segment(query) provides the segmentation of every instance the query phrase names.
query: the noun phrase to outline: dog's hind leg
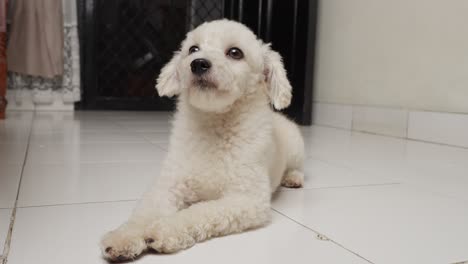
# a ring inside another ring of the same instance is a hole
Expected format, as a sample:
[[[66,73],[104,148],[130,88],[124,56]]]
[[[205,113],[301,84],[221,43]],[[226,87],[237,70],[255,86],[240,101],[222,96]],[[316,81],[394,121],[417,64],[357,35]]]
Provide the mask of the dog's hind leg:
[[[296,146],[289,146],[289,153],[287,154],[288,158],[286,170],[281,181],[281,186],[289,188],[299,188],[303,187],[304,182],[303,163],[303,158],[304,154],[302,142],[302,138],[300,138],[299,142],[293,142],[293,144],[296,143]]]
[[[304,142],[301,134],[297,126],[289,120],[281,116],[276,119],[277,124],[281,129],[278,130],[279,137],[281,141],[281,145],[284,149],[286,158],[286,167],[285,172],[281,180],[281,185],[285,187],[292,188],[299,188],[303,186],[304,180],[303,165],[304,167]]]
[[[299,188],[303,187],[304,179],[304,173],[298,170],[290,170],[286,172],[282,179],[281,185],[284,187],[291,188]]]

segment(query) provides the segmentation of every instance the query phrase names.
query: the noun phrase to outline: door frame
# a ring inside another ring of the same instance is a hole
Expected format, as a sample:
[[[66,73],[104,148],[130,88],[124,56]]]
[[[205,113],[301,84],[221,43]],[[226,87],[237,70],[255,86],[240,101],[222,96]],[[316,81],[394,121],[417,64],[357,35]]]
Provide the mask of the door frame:
[[[248,13],[252,17],[252,11],[255,13],[256,25],[250,27],[256,34],[266,42],[273,42],[273,48],[276,40],[283,36],[277,35],[273,18],[275,12],[281,12],[280,5],[291,4],[294,15],[285,18],[293,20],[288,22],[291,27],[287,30],[292,32],[291,48],[282,52],[283,57],[287,57],[290,64],[286,65],[288,76],[293,87],[293,99],[291,105],[283,112],[298,123],[302,125],[312,125],[312,104],[313,98],[315,50],[317,22],[318,0],[293,0],[289,1],[277,0],[224,0],[224,17],[239,21],[248,25],[253,23],[251,19],[249,23]],[[76,109],[91,109],[124,110],[130,108],[134,110],[149,110],[170,111],[175,109],[175,99],[154,101],[150,98],[137,99],[108,97],[98,97],[95,54],[94,44],[95,42],[96,26],[94,22],[96,18],[95,0],[78,0],[80,44],[82,70],[81,75],[83,94],[82,101],[76,104]],[[253,4],[257,6],[257,10],[248,9]]]

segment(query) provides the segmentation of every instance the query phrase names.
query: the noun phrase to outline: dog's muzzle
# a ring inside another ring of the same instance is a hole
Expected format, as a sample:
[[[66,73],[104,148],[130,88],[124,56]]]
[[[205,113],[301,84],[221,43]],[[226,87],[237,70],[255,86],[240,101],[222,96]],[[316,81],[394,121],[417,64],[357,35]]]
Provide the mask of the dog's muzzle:
[[[192,73],[196,75],[200,76],[207,72],[211,67],[211,62],[205,59],[200,58],[192,61],[190,65]]]

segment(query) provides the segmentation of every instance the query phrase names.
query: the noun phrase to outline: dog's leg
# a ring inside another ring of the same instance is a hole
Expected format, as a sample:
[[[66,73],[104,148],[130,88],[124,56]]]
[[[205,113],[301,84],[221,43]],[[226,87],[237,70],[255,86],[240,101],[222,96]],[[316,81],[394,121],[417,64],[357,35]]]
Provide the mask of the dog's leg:
[[[304,178],[304,173],[298,170],[288,170],[283,177],[281,183],[282,186],[289,188],[300,188],[303,186]]]
[[[123,261],[135,258],[148,248],[144,239],[143,233],[150,223],[154,222],[156,218],[167,216],[175,213],[183,206],[182,198],[175,194],[179,192],[170,191],[159,188],[147,192],[134,210],[128,221],[115,230],[107,233],[103,238],[101,242],[101,249],[105,258],[114,261]]]
[[[277,125],[282,128],[278,134],[281,139],[283,143],[283,147],[286,154],[286,170],[281,181],[281,185],[285,187],[292,188],[299,188],[303,186],[304,182],[304,174],[303,170],[304,164],[304,142],[301,134],[297,126],[290,121],[283,117],[279,117],[277,120]]]
[[[258,195],[247,195],[239,192],[239,194],[227,196],[218,200],[207,201],[198,203],[171,216],[157,220],[151,226],[145,233],[145,239],[152,242],[147,245],[160,253],[170,253],[191,247],[196,243],[213,237],[236,233],[261,226],[267,223],[270,219],[270,196],[259,200]]]

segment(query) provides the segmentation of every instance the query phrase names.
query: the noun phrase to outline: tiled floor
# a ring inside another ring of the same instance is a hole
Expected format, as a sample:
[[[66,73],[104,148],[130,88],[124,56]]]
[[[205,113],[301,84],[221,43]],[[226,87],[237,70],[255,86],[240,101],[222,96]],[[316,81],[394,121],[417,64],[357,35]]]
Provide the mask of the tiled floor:
[[[297,190],[282,190],[272,199],[273,221],[268,227],[242,234],[214,239],[174,255],[147,255],[135,262],[140,263],[405,263],[452,263],[468,261],[468,149],[438,145],[317,126],[302,128],[307,148],[306,179],[305,189]],[[100,256],[98,245],[99,238],[104,232],[117,226],[128,216],[136,200],[158,173],[160,163],[166,152],[169,129],[168,115],[163,113],[102,112],[50,113],[10,112],[6,121],[0,121],[0,252],[9,264],[40,263],[54,264],[71,263],[106,263]],[[10,225],[14,227],[10,241],[6,239]],[[14,213],[14,221],[9,220]]]

